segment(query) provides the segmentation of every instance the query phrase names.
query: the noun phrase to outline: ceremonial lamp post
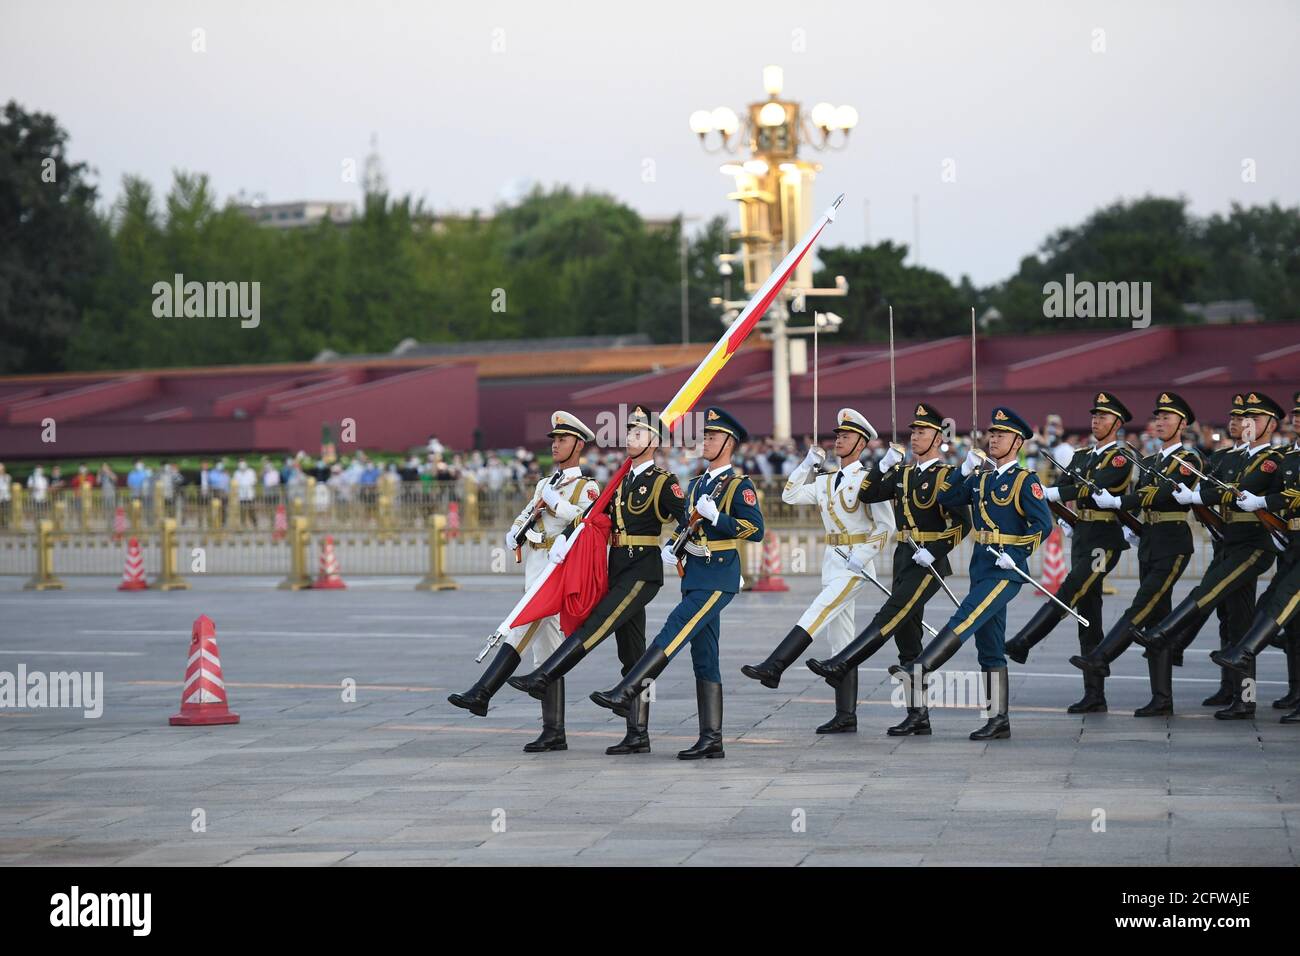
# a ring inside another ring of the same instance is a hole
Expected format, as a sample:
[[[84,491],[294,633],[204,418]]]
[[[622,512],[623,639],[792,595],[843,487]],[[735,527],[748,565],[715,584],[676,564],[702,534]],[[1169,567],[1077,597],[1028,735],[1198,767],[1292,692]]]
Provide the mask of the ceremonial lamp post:
[[[729,275],[731,261],[742,262],[744,293],[753,293],[806,230],[813,217],[813,179],[822,166],[798,158],[800,143],[819,150],[843,148],[859,117],[854,107],[818,103],[806,118],[798,102],[782,99],[783,69],[773,65],[763,69],[764,86],[769,99],[748,105],[743,122],[729,107],[695,111],[689,122],[707,153],[749,151],[747,160],[722,164],[720,171],[735,178],[736,191],[726,197],[738,202],[741,228],[731,236],[742,244],[742,253],[719,257]],[[773,437],[780,441],[791,438],[790,391],[790,335],[811,334],[813,327],[789,328],[790,314],[803,312],[806,296],[845,296],[848,288],[845,278],[837,275],[835,289],[814,289],[811,260],[805,257],[759,327],[767,332],[773,347]],[[723,323],[731,321],[747,300],[731,301],[724,298],[710,300],[723,308]],[[820,331],[835,331],[839,323],[821,324]]]

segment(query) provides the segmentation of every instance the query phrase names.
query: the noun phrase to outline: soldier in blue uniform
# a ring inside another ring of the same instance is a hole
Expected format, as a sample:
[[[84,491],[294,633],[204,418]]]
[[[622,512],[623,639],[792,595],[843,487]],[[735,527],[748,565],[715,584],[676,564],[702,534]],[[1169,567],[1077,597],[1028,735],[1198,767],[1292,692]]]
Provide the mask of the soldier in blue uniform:
[[[741,587],[740,542],[763,540],[764,526],[754,483],[731,465],[732,454],[749,436],[739,422],[722,408],[712,407],[705,412],[703,455],[710,469],[690,482],[687,492],[688,516],[676,526],[673,542],[684,533],[690,535],[682,577],[682,599],[642,657],[611,691],[591,693],[592,701],[625,717],[640,692],[662,672],[683,644],[689,643],[695,674],[700,737],[692,747],[678,753],[679,759],[724,758],[722,739],[722,690],[719,660],[720,614]],[[663,563],[676,564],[671,542],[663,548]]]
[[[988,441],[988,454],[995,466],[993,470],[980,470],[984,458],[972,449],[961,468],[962,480],[943,483],[937,500],[945,507],[970,506],[974,547],[970,563],[970,591],[950,620],[912,664],[912,706],[925,706],[925,674],[938,670],[974,634],[991,716],[983,727],[970,734],[972,741],[1009,738],[1007,663],[1005,653],[1006,608],[1026,580],[1014,569],[1027,572],[1028,558],[1053,529],[1053,519],[1037,476],[1015,464],[1019,448],[1034,433],[1028,424],[1009,407],[994,408]],[[889,672],[906,679],[910,675],[901,665],[892,665]]]

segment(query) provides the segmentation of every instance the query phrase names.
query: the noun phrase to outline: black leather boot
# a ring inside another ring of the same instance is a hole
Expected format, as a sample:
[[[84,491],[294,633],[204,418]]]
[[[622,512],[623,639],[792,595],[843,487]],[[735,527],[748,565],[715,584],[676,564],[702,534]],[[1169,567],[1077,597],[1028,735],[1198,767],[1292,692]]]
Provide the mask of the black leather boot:
[[[605,749],[606,755],[622,755],[642,753],[649,753],[651,749],[648,734],[649,703],[644,692],[638,695],[627,717],[627,731],[624,740]]]
[[[649,682],[655,679],[666,667],[669,659],[659,647],[652,646],[614,688],[607,692],[593,692],[589,698],[598,705],[612,710],[620,716],[627,717],[636,698]]]
[[[937,670],[961,649],[961,638],[945,625],[908,668],[898,663],[889,667],[889,673],[907,680],[919,669],[923,680],[926,674]]]
[[[932,735],[932,730],[929,720],[928,707],[922,706],[908,706],[907,715],[902,722],[888,728],[886,732],[889,736]]]
[[[1300,705],[1300,636],[1293,635],[1286,642],[1284,648],[1287,662],[1288,692],[1285,696],[1272,702],[1272,707],[1276,709],[1284,709]]]
[[[1135,717],[1173,716],[1171,652],[1167,649],[1153,653],[1147,658],[1152,697],[1148,703],[1134,712]]]
[[[982,672],[989,706],[990,717],[984,726],[969,735],[969,739],[976,741],[1010,738],[1008,669],[1004,667]]]
[[[826,680],[832,687],[836,687],[848,672],[855,669],[868,659],[888,641],[888,636],[881,634],[879,626],[873,624],[860,633],[852,642],[837,654],[825,660],[807,659],[805,663],[809,669]]]
[[[1215,712],[1214,717],[1220,720],[1249,720],[1255,718],[1256,706],[1255,700],[1245,700],[1244,695],[1248,686],[1253,697],[1257,692],[1255,661],[1250,658],[1244,671],[1234,671],[1235,683],[1232,701],[1229,706]]]
[[[1134,635],[1135,642],[1147,649],[1158,650],[1171,641],[1193,620],[1202,616],[1194,598],[1189,595],[1182,600],[1163,620],[1148,628],[1136,631]]]
[[[757,665],[745,665],[740,669],[743,675],[761,682],[764,686],[775,689],[779,687],[782,674],[812,642],[811,636],[800,627],[795,626],[770,654],[765,661]]]
[[[1202,707],[1225,707],[1232,704],[1239,676],[1235,671],[1220,665],[1220,685],[1217,691],[1202,701]],[[1221,633],[1219,650],[1211,653],[1224,654],[1230,650],[1230,646],[1224,640]]]
[[[1255,618],[1246,634],[1228,649],[1211,652],[1210,657],[1215,664],[1244,675],[1254,662],[1258,653],[1267,647],[1277,633],[1281,630],[1273,619],[1265,613],[1259,613]]]
[[[836,688],[836,712],[830,720],[816,728],[816,733],[821,734],[856,732],[857,727],[856,710],[858,683],[858,673],[855,667],[840,682]]]
[[[1028,623],[1012,638],[1005,643],[1005,655],[1020,664],[1024,664],[1031,649],[1048,636],[1066,614],[1055,602],[1049,602],[1039,608]]]
[[[506,644],[501,649],[471,688],[463,694],[455,693],[449,695],[448,700],[453,705],[468,710],[476,716],[486,716],[490,699],[504,684],[520,663],[520,657],[513,646]]]
[[[1087,673],[1095,673],[1102,677],[1110,676],[1110,664],[1134,643],[1136,628],[1134,628],[1128,616],[1124,615],[1096,647],[1088,653],[1069,657],[1069,662]]]
[[[1067,712],[1073,714],[1096,713],[1107,713],[1107,706],[1104,690],[1105,679],[1101,674],[1093,670],[1085,670],[1083,675],[1084,695],[1080,700],[1067,707]],[[1099,645],[1090,648],[1084,646],[1082,639],[1080,643],[1081,659],[1089,656]]]
[[[1279,722],[1285,724],[1300,724],[1300,704],[1294,710],[1282,716]]]
[[[693,746],[677,753],[677,758],[685,760],[722,758],[726,755],[723,748],[721,732],[723,700],[721,684],[697,679],[696,683],[697,703],[699,719],[700,737]]]
[[[559,678],[547,684],[542,706],[543,732],[537,739],[525,745],[523,751],[529,753],[567,750],[564,723],[564,678]]]
[[[1182,628],[1180,633],[1168,642],[1171,666],[1176,667],[1182,667],[1184,663],[1184,652],[1195,640],[1202,628],[1212,615],[1214,611],[1201,611],[1192,616]],[[1143,656],[1148,658],[1152,652],[1145,649]]]
[[[544,701],[547,685],[553,680],[564,677],[587,653],[581,640],[570,635],[533,673],[511,677],[507,680],[511,687],[527,693],[536,700]]]

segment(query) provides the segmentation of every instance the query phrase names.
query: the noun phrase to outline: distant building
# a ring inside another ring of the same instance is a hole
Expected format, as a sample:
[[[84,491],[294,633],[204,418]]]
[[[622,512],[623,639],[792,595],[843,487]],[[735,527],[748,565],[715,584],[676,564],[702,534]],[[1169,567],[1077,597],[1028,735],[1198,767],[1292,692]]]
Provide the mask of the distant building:
[[[239,211],[263,227],[286,229],[313,226],[327,219],[337,224],[348,224],[354,219],[355,207],[349,202],[307,200],[294,202],[250,204],[238,206]]]

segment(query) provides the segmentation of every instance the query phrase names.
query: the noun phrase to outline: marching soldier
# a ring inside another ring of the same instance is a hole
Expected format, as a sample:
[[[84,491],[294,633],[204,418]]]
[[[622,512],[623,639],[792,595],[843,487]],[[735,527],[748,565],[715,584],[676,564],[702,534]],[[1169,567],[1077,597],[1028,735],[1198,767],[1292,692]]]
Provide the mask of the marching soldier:
[[[910,674],[897,664],[888,670],[905,681],[910,678],[913,705],[923,706],[926,674],[936,671],[958,651],[965,640],[975,637],[990,715],[985,725],[969,735],[973,741],[1010,738],[1007,671],[1004,643],[1006,607],[1028,578],[1027,561],[1050,532],[1054,523],[1037,476],[1015,464],[1018,450],[1034,432],[1023,418],[1007,407],[996,407],[993,413],[988,437],[989,455],[996,468],[980,472],[983,457],[973,448],[961,466],[962,480],[941,484],[938,502],[948,508],[970,505],[974,547],[970,563],[970,591],[948,623],[913,662]]]
[[[612,523],[608,560],[609,590],[583,623],[530,675],[509,678],[510,685],[540,700],[588,653],[611,633],[615,634],[622,675],[626,675],[645,653],[646,608],[665,583],[660,551],[660,537],[664,523],[682,524],[685,516],[685,496],[675,476],[655,464],[654,457],[662,437],[659,423],[646,406],[636,404],[628,415],[626,444],[631,466],[606,509]],[[651,752],[648,731],[649,704],[646,693],[639,694],[627,715],[626,738],[605,750],[608,756]]]
[[[892,446],[862,482],[858,497],[861,502],[892,502],[897,529],[897,544],[893,558],[892,594],[865,629],[853,641],[826,660],[809,659],[806,666],[838,690],[850,683],[856,696],[857,668],[893,637],[898,650],[900,666],[907,671],[922,649],[922,618],[926,602],[941,588],[936,574],[947,578],[952,572],[949,554],[971,528],[967,506],[946,507],[938,502],[939,489],[949,485],[952,468],[941,461],[943,417],[931,404],[919,403],[910,430],[910,446],[916,461],[903,467],[902,457]],[[909,703],[905,720],[887,730],[890,736],[931,733],[927,708]]]
[[[1140,509],[1145,531],[1138,544],[1139,586],[1132,603],[1093,651],[1070,657],[1071,664],[1102,679],[1110,674],[1109,666],[1133,643],[1135,633],[1148,622],[1162,620],[1172,608],[1172,589],[1186,568],[1194,549],[1189,519],[1190,506],[1177,503],[1173,495],[1179,481],[1193,487],[1197,480],[1187,462],[1202,472],[1207,467],[1198,451],[1182,447],[1184,429],[1195,417],[1188,403],[1174,392],[1162,392],[1153,413],[1153,430],[1162,443],[1160,450],[1143,460],[1142,475],[1150,475],[1138,488],[1118,497],[1102,488],[1092,496],[1099,509],[1134,511]],[[1152,700],[1134,712],[1137,717],[1171,715],[1172,711],[1172,664],[1168,652],[1147,658]],[[1123,529],[1126,541],[1135,543],[1128,528]]]
[[[1287,522],[1288,548],[1278,559],[1278,565],[1272,581],[1258,601],[1259,610],[1246,634],[1230,650],[1212,652],[1210,656],[1215,662],[1245,677],[1251,676],[1256,656],[1271,642],[1283,646],[1287,661],[1288,693],[1272,703],[1275,709],[1296,708],[1282,718],[1283,723],[1300,723],[1300,681],[1297,676],[1298,643],[1300,639],[1300,391],[1293,396],[1292,424],[1298,438],[1282,460],[1282,490],[1266,496],[1244,493],[1239,501],[1240,508],[1253,512],[1265,507]]]
[[[1243,605],[1250,604],[1251,618],[1230,621],[1229,645],[1246,634],[1253,619],[1257,578],[1273,563],[1275,553],[1268,528],[1241,505],[1253,501],[1243,493],[1265,498],[1282,490],[1282,454],[1269,444],[1282,416],[1281,407],[1266,395],[1254,391],[1246,396],[1243,436],[1250,448],[1237,457],[1228,483],[1234,490],[1227,491],[1203,481],[1194,490],[1183,485],[1174,495],[1179,504],[1210,504],[1220,507],[1225,521],[1224,538],[1218,553],[1201,581],[1184,600],[1156,625],[1134,636],[1153,655],[1172,648],[1185,649],[1184,632],[1195,633],[1192,626],[1203,622],[1208,611],[1235,593],[1244,593]],[[1255,709],[1255,700],[1242,697],[1247,683],[1234,680],[1233,697],[1228,706],[1215,712],[1216,719],[1252,719]],[[1249,686],[1253,688],[1253,662],[1249,663]]]
[[[1078,636],[1082,655],[1088,655],[1102,640],[1102,589],[1104,580],[1129,546],[1115,512],[1098,509],[1092,494],[1098,489],[1121,495],[1128,486],[1132,465],[1125,452],[1118,447],[1118,429],[1133,418],[1122,402],[1106,392],[1097,392],[1091,412],[1091,430],[1096,443],[1091,449],[1074,452],[1069,468],[1087,482],[1081,485],[1072,474],[1064,473],[1056,485],[1045,490],[1048,502],[1077,502],[1077,523],[1072,535],[1070,571],[1056,593],[1058,598],[1089,621],[1089,626],[1079,625]],[[1028,623],[1006,645],[1006,655],[1021,664],[1026,662],[1029,651],[1055,628],[1067,612],[1059,605],[1052,601],[1040,607]],[[1084,671],[1084,697],[1067,708],[1069,713],[1106,712],[1103,675],[1096,671]]]
[[[874,575],[874,560],[895,527],[891,508],[881,503],[864,506],[858,494],[868,475],[859,458],[877,432],[866,418],[856,411],[846,407],[838,412],[834,451],[839,460],[839,470],[818,476],[815,470],[825,456],[821,447],[814,445],[786,483],[781,499],[788,504],[818,504],[826,532],[820,592],[795,626],[762,664],[742,666],[742,673],[770,688],[778,687],[782,674],[811,643],[816,633],[824,627],[833,654],[839,654],[853,638],[857,592],[867,583],[863,572]],[[857,668],[841,678],[836,687],[836,710],[830,720],[815,729],[818,734],[856,732]],[[814,477],[812,484],[804,484],[811,473]]]
[[[720,614],[741,587],[740,542],[763,540],[764,526],[754,483],[731,466],[733,451],[748,438],[746,431],[732,415],[717,407],[707,409],[703,453],[710,469],[690,482],[686,497],[692,511],[678,525],[674,541],[683,534],[689,537],[682,581],[682,599],[646,652],[611,691],[591,693],[592,701],[626,717],[646,684],[656,678],[684,643],[689,643],[695,674],[700,737],[693,746],[677,754],[680,759],[725,758],[721,734],[723,701],[719,658]],[[664,563],[677,563],[671,543],[663,548]]]
[[[548,552],[557,541],[564,541],[560,533],[584,513],[585,509],[599,497],[599,484],[581,474],[580,463],[586,444],[594,440],[594,433],[575,416],[559,410],[551,416],[552,453],[556,470],[551,477],[539,480],[531,500],[515,520],[505,537],[507,549],[526,549],[525,590],[536,580],[552,559]],[[511,630],[499,652],[472,687],[463,694],[450,694],[449,703],[485,717],[490,699],[516,669],[523,651],[532,644],[535,665],[540,665],[561,643],[559,619],[557,614]],[[562,680],[551,685],[542,699],[543,734],[523,748],[527,753],[567,749],[564,727],[564,689]]]

